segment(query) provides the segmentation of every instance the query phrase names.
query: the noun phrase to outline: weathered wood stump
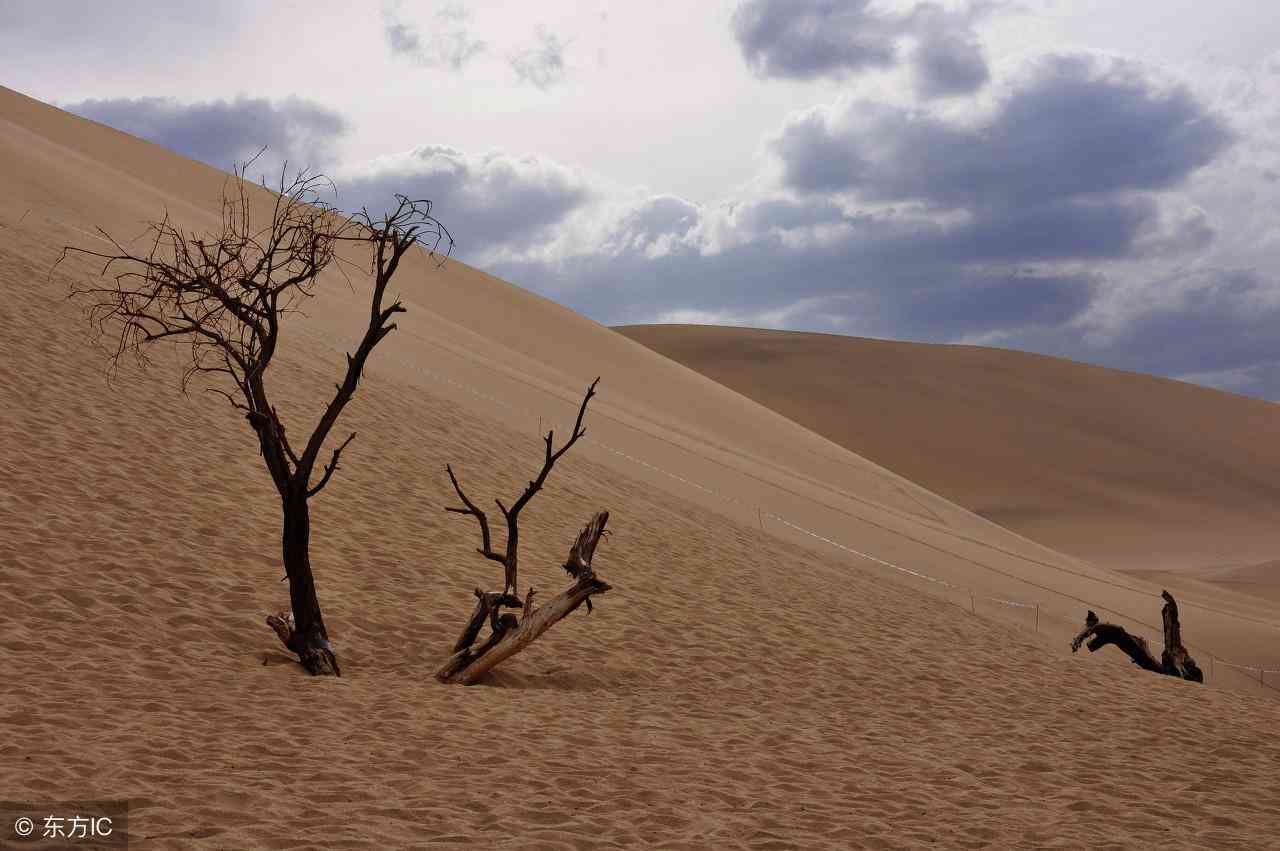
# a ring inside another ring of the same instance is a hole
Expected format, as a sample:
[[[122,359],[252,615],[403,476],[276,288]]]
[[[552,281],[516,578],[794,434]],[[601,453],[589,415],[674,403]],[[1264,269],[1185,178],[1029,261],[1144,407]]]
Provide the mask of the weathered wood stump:
[[[1166,589],[1162,594],[1165,604],[1162,610],[1165,648],[1162,654],[1162,665],[1163,673],[1196,682],[1204,682],[1203,673],[1182,643],[1177,604]]]
[[[1095,652],[1105,646],[1113,645],[1128,655],[1132,662],[1145,670],[1198,682],[1203,682],[1203,674],[1182,643],[1177,604],[1166,589],[1162,594],[1165,603],[1162,613],[1164,625],[1164,648],[1160,662],[1156,660],[1144,638],[1130,634],[1126,629],[1114,624],[1102,622],[1092,610],[1088,611],[1084,628],[1074,638],[1071,646],[1074,654],[1085,643],[1090,652]]]
[[[309,674],[320,676],[341,676],[336,656],[327,638],[314,629],[306,636],[295,629],[292,615],[285,611],[266,617],[266,622],[275,631],[286,648],[297,655],[300,663]]]

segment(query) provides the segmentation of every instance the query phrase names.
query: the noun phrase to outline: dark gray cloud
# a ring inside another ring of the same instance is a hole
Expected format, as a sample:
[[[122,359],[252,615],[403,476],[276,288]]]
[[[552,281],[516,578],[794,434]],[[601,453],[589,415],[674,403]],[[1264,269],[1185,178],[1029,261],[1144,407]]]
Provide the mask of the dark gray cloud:
[[[1144,284],[1140,290],[1141,309],[1126,312],[1113,327],[1086,344],[1077,328],[1041,328],[1032,333],[1015,334],[1002,341],[1002,345],[1091,361],[1113,367],[1179,378],[1280,402],[1280,357],[1275,344],[1275,329],[1280,323],[1280,300],[1277,282],[1252,269],[1210,268],[1176,273]]]
[[[1098,280],[1085,276],[1020,274],[1016,271],[998,271],[987,274],[977,270],[956,275],[943,286],[930,286],[905,293],[905,297],[886,301],[880,321],[912,337],[933,340],[949,340],[1010,328],[1056,328],[1078,317],[1090,304],[1098,286]]]
[[[532,85],[545,91],[563,80],[566,68],[565,61],[565,53],[568,43],[539,25],[536,32],[534,44],[512,55],[509,60],[511,67],[521,81]]]
[[[973,2],[951,11],[935,3],[922,2],[904,11],[885,10],[868,0],[744,0],[730,18],[733,33],[748,67],[759,77],[808,80],[820,77],[842,78],[870,69],[883,69],[897,65],[905,57],[899,43],[906,38],[918,42],[911,54],[917,93],[926,99],[970,93],[982,87],[989,79],[988,65],[972,25],[998,7],[993,2]]]
[[[1153,221],[1158,212],[1156,203],[1150,199],[1123,196],[1099,201],[1056,200],[983,210],[962,225],[940,229],[936,236],[922,233],[921,237],[935,254],[957,262],[1013,262],[1118,258],[1129,253],[1144,226]]]
[[[930,114],[891,106],[854,103],[835,110],[812,110],[791,120],[771,144],[790,188],[822,201],[833,194],[850,196],[860,202],[949,214],[909,228],[896,223],[886,245],[909,240],[920,257],[961,264],[1010,264],[1119,258],[1160,243],[1146,236],[1157,227],[1161,211],[1152,193],[1175,186],[1223,151],[1233,138],[1229,129],[1183,88],[1156,85],[1134,66],[1075,56],[1054,56],[1041,61],[1033,74],[999,103],[989,118],[969,127]],[[1214,232],[1202,213],[1178,224],[1180,237],[1206,244]]]
[[[519,249],[540,238],[592,195],[584,182],[574,174],[552,162],[532,156],[516,157],[498,151],[473,156],[446,145],[426,145],[407,153],[376,162],[364,172],[342,177],[338,182],[338,205],[350,211],[365,207],[376,214],[388,208],[396,193],[432,200],[435,213],[453,233],[460,256],[474,258],[496,248]]]
[[[853,191],[866,200],[919,201],[949,207],[1036,203],[1047,199],[1169,188],[1214,158],[1233,139],[1230,130],[1183,87],[1165,88],[1148,81],[1136,66],[1123,63],[1104,64],[1085,56],[1055,56],[1042,60],[1032,80],[1005,98],[992,117],[976,127],[959,126],[930,115],[895,107],[853,104],[840,111],[812,111],[788,124],[773,144],[791,187],[806,192]]]
[[[1134,65],[1075,56],[1048,57],[1016,82],[985,120],[968,125],[946,120],[931,112],[861,104],[808,112],[788,122],[771,147],[782,164],[786,194],[712,208],[665,196],[634,204],[596,249],[544,263],[535,257],[492,264],[495,273],[540,290],[602,321],[618,323],[684,316],[932,341],[982,340],[1167,375],[1190,375],[1260,395],[1280,395],[1280,366],[1269,348],[1267,329],[1280,324],[1280,296],[1267,303],[1268,281],[1257,275],[1206,271],[1192,281],[1119,280],[1147,259],[1194,258],[1214,240],[1214,225],[1202,209],[1168,203],[1166,195],[1230,147],[1233,132],[1184,88],[1157,83]],[[1108,319],[1108,304],[1119,288],[1137,286],[1148,292]],[[1086,332],[1109,323],[1122,328],[1112,337]]]
[[[61,105],[64,109],[163,146],[181,154],[225,170],[254,156],[265,144],[270,157],[257,163],[269,172],[285,160],[299,167],[320,167],[331,161],[337,141],[350,129],[348,122],[338,113],[319,104],[296,97],[277,101],[242,97],[235,99],[188,103],[169,98],[145,97],[90,100]]]
[[[386,7],[383,12],[384,34],[391,52],[422,66],[432,68],[445,68],[455,72],[463,69],[466,64],[486,48],[486,43],[472,35],[466,25],[468,15],[462,3],[446,3],[437,10],[425,36],[421,28],[405,19],[395,7]]]
[[[746,0],[734,11],[731,21],[734,36],[748,65],[757,76],[803,79],[842,75],[872,67],[885,67],[893,64],[897,57],[895,42],[904,30],[906,20],[870,10],[870,0]]]
[[[829,199],[811,198],[800,201],[784,198],[773,198],[743,205],[734,211],[735,225],[751,233],[778,231],[793,231],[818,225],[843,221],[845,217],[840,207]]]
[[[972,34],[941,31],[926,35],[920,39],[913,56],[916,91],[921,98],[928,99],[969,94],[981,88],[988,82],[990,75],[981,45]]]

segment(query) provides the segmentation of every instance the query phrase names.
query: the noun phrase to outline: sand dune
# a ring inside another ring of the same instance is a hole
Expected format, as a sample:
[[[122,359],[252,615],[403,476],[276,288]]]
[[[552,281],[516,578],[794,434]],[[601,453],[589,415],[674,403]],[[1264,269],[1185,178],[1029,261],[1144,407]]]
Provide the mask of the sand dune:
[[[1266,847],[1280,831],[1278,704],[1270,691],[1216,668],[1207,687],[1142,674],[1112,653],[1073,657],[1064,646],[1087,604],[1153,621],[1158,587],[1036,544],[704,377],[561,307],[453,261],[440,270],[418,258],[398,278],[410,310],[375,356],[344,424],[359,433],[335,482],[316,500],[313,554],[319,593],[345,671],[342,680],[310,680],[285,657],[261,617],[283,606],[274,498],[244,422],[212,393],[179,394],[168,358],[107,384],[66,286],[86,265],[51,267],[63,243],[90,244],[95,225],[130,236],[163,208],[192,227],[209,227],[223,174],[0,89],[0,330],[6,345],[0,376],[0,786],[6,798],[129,798],[137,848],[638,847]],[[477,497],[515,494],[537,463],[539,419],[564,431],[588,380],[603,375],[585,442],[563,460],[522,521],[522,574],[542,590],[560,585],[563,548],[592,510],[609,508],[614,531],[595,563],[615,588],[589,617],[576,614],[480,688],[440,687],[429,676],[467,614],[472,587],[495,582],[469,524],[440,510],[451,498],[442,465],[452,462]],[[358,328],[362,294],[335,280],[288,334],[275,379],[291,429],[313,420]],[[1182,602],[1188,639],[1248,663],[1280,667],[1276,621],[1254,597],[1229,590]],[[780,518],[882,560],[964,586],[951,592],[803,534]],[[1039,633],[1028,610],[1000,607],[985,596],[1040,602]]]
[[[618,331],[984,517],[1056,549],[1122,569],[1217,567],[1273,561],[1280,551],[1280,406],[1191,384],[1020,352],[969,346],[915,344],[820,334],[703,326],[629,326]],[[1280,589],[1280,572],[1265,577]]]

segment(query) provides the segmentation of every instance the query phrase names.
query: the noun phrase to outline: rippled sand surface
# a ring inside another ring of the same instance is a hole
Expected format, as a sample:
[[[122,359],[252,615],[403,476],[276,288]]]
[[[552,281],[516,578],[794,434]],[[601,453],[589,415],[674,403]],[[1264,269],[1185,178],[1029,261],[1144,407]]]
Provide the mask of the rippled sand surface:
[[[0,402],[0,798],[128,798],[136,848],[554,848],[1277,847],[1280,833],[1280,706],[1266,690],[1223,679],[1203,687],[1141,673],[1111,652],[1072,657],[1064,645],[1088,603],[1158,619],[1158,587],[1058,553],[1018,536],[571,312],[456,263],[410,265],[400,279],[410,311],[374,358],[344,424],[359,433],[332,485],[315,501],[313,559],[322,606],[345,676],[311,680],[287,657],[262,617],[285,606],[275,500],[246,424],[213,393],[178,393],[174,360],[162,354],[145,374],[128,368],[109,386],[66,287],[87,265],[51,267],[63,243],[91,245],[96,224],[129,236],[165,207],[193,227],[209,226],[222,175],[143,143],[0,90]],[[565,432],[587,381],[603,376],[584,442],[563,459],[522,519],[522,580],[548,595],[567,582],[558,565],[579,526],[597,509],[610,509],[612,534],[595,556],[597,572],[616,589],[564,622],[480,687],[444,687],[430,677],[471,609],[471,588],[497,586],[497,571],[474,553],[476,530],[441,507],[452,502],[443,464],[452,463],[476,501],[516,495],[539,463],[538,425]],[[361,293],[337,280],[289,332],[274,382],[290,429],[310,428],[361,324]],[[1187,638],[1260,658],[1279,633],[1261,614],[1249,622],[1184,601]],[[798,532],[779,517],[882,559],[974,590],[946,591]],[[1042,602],[1038,632],[1027,609],[1001,608],[986,597]]]

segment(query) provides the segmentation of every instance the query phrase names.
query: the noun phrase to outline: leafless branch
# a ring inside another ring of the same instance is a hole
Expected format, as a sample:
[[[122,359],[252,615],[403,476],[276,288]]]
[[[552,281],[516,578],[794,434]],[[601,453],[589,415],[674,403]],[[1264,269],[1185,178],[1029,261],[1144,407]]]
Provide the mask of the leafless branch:
[[[478,551],[488,559],[502,563],[504,567],[504,592],[517,593],[519,536],[518,521],[520,512],[541,489],[554,465],[585,433],[582,424],[589,401],[594,397],[596,386],[601,378],[597,377],[588,388],[579,409],[570,439],[558,450],[554,450],[554,431],[550,429],[544,439],[545,451],[543,464],[536,478],[530,482],[525,490],[509,509],[499,498],[494,500],[506,520],[507,535],[504,555],[498,555],[492,549],[488,522],[485,513],[466,497],[450,467],[446,467],[455,489],[466,508],[446,508],[449,512],[474,515],[481,522],[482,548]]]
[[[477,550],[483,557],[505,564],[505,558],[491,549],[491,537],[487,517],[484,511],[475,506],[464,493],[450,465],[446,465],[446,469],[456,492],[464,504],[464,508],[447,507],[445,511],[453,513],[468,514],[476,517],[480,526],[482,541],[482,547]]]
[[[312,497],[319,493],[326,485],[334,472],[338,469],[339,459],[342,452],[351,441],[355,439],[357,433],[353,432],[343,443],[333,450],[332,458],[329,464],[325,465],[322,477],[318,484],[307,491],[307,498]]]

